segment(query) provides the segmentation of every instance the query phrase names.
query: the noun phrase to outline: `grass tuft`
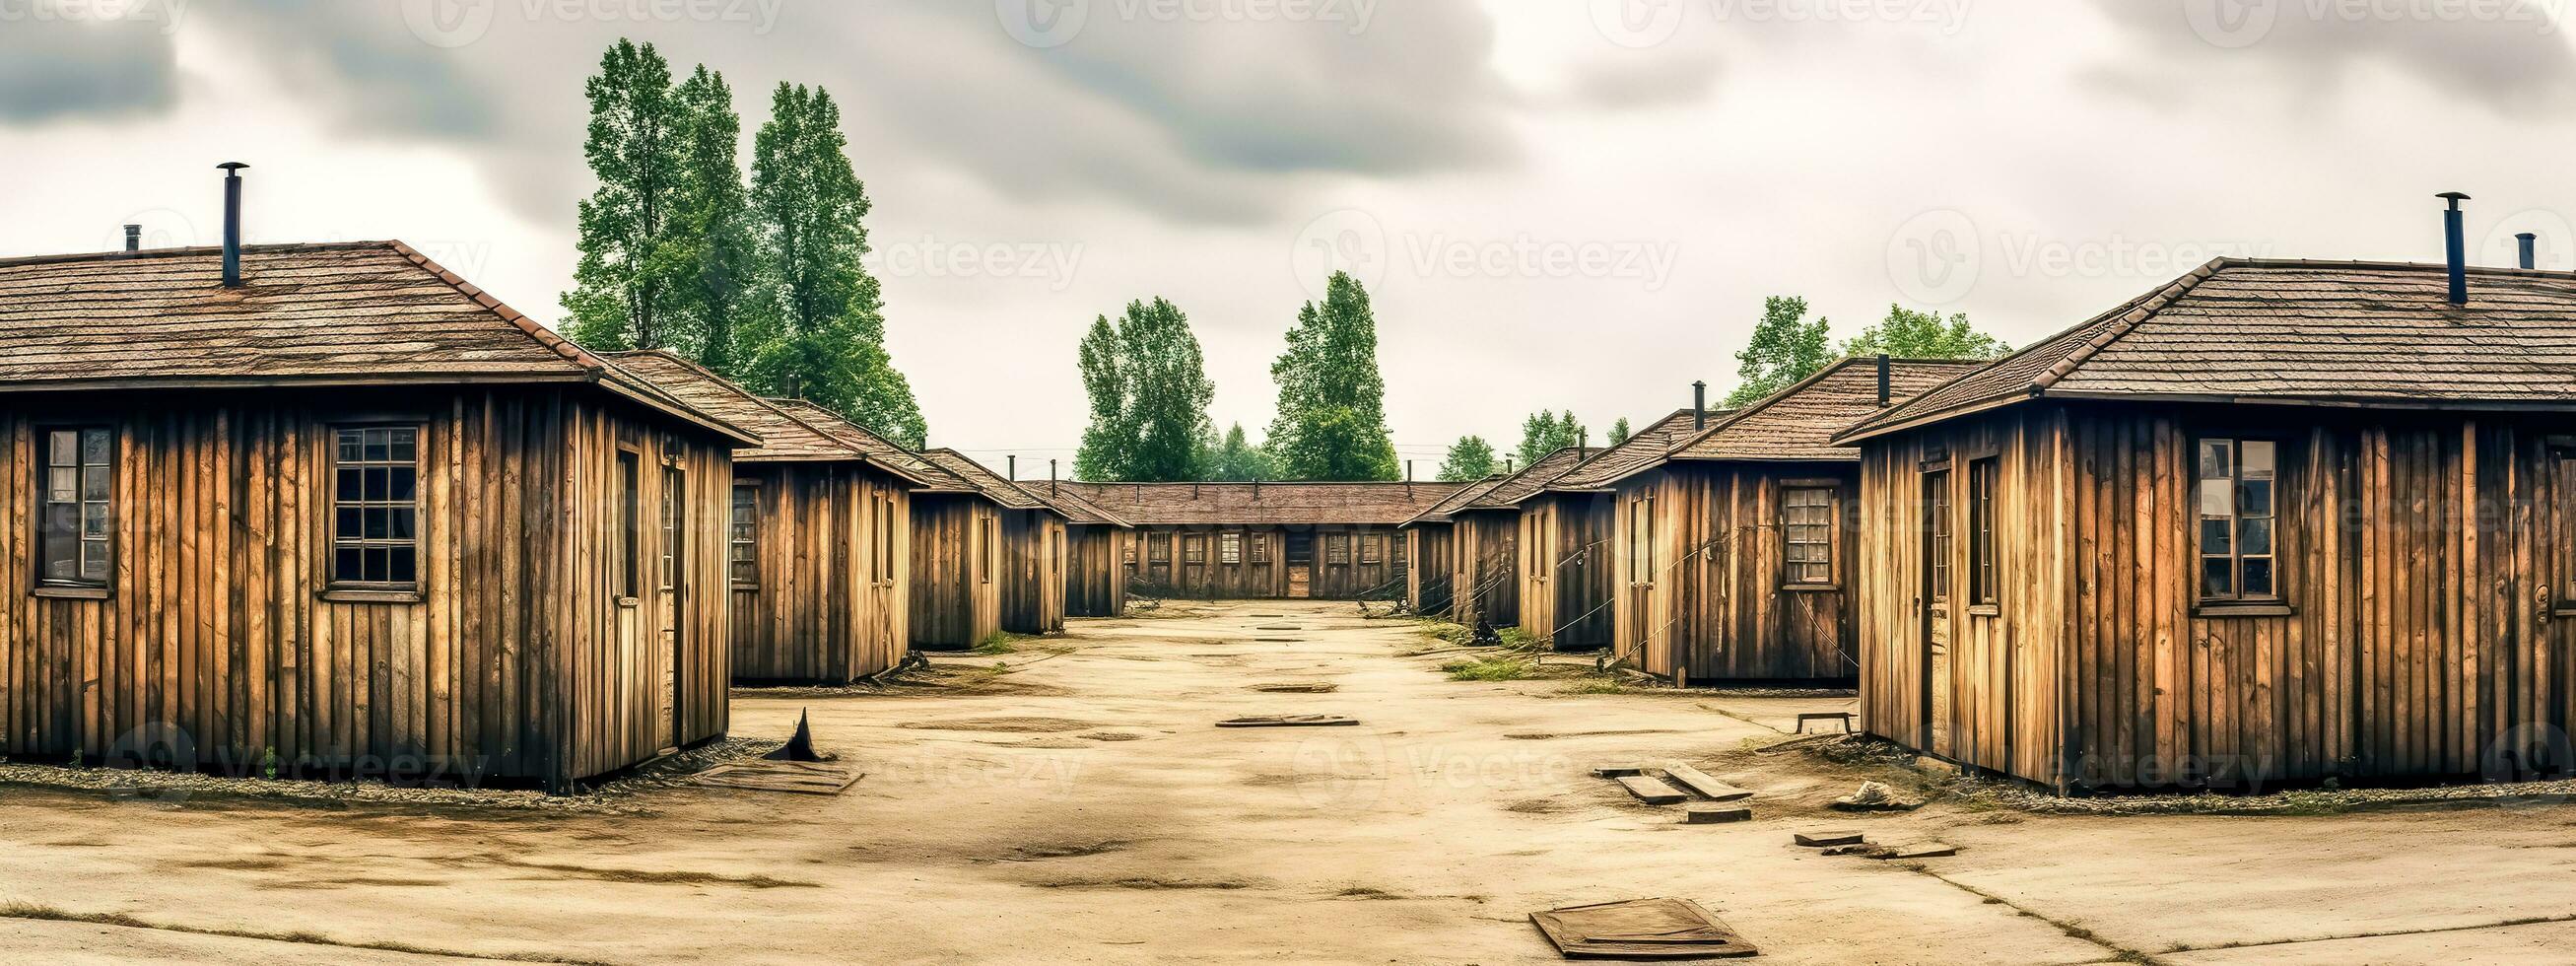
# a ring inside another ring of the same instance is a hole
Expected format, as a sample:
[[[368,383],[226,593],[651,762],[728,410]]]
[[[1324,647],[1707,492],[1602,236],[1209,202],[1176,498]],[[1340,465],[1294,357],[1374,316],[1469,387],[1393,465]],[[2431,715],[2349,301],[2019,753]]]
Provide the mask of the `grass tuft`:
[[[1451,680],[1493,682],[1521,680],[1529,676],[1535,668],[1532,662],[1516,657],[1476,658],[1450,662],[1441,666]]]

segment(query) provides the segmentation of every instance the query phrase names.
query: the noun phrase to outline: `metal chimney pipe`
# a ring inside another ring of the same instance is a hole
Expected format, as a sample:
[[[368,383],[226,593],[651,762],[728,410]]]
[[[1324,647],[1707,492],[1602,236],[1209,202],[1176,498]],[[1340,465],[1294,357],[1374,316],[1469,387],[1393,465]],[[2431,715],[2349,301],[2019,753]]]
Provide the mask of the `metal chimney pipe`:
[[[1058,495],[1058,459],[1050,458],[1049,463],[1049,492],[1051,497]]]
[[[2457,192],[2446,192],[2436,196],[2449,202],[2444,218],[2446,249],[2448,265],[2448,299],[2451,305],[2465,305],[2468,301],[2465,268],[2464,216],[2460,203],[2471,199],[2467,195]]]
[[[1703,381],[1694,381],[1693,386],[1693,399],[1694,425],[1696,430],[1705,430],[1707,422],[1707,413],[1705,399],[1707,384]]]
[[[128,253],[139,252],[143,225],[128,223],[123,226],[124,236],[124,251]]]
[[[2515,236],[2518,243],[2518,263],[2520,268],[2527,270],[2536,269],[2536,234],[2527,232]]]
[[[222,285],[228,288],[238,288],[244,285],[241,270],[241,179],[239,171],[249,166],[243,162],[227,162],[217,166],[226,172],[224,186],[225,206],[222,257]]]
[[[1410,459],[1405,461],[1406,481],[1409,484],[1413,482],[1415,478],[1414,461]]]
[[[1889,355],[1882,353],[1876,356],[1877,376],[1877,393],[1878,405],[1883,408],[1889,405],[1892,400],[1891,360]]]

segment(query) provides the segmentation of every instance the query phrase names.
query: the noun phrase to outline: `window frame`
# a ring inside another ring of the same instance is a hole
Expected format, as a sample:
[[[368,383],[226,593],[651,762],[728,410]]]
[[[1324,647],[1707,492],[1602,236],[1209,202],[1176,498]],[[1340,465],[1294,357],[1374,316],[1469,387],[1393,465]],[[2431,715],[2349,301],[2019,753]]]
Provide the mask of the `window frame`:
[[[1218,557],[1220,564],[1227,566],[1238,566],[1243,563],[1244,557],[1243,534],[1234,530],[1219,534]]]
[[[1843,499],[1841,482],[1829,480],[1783,480],[1780,485],[1777,510],[1782,560],[1781,589],[1788,591],[1828,591],[1841,589],[1840,548],[1842,534]],[[1817,547],[1821,549],[1821,560],[1797,560],[1797,549],[1802,546]],[[1822,513],[1821,519],[1799,522],[1794,511],[1814,508]],[[1792,502],[1797,494],[1820,494],[1822,503],[1802,505]],[[1799,569],[1802,564],[1822,564],[1821,576],[1802,576]],[[1799,531],[1801,527],[1822,530],[1820,539],[1799,540]]]
[[[376,419],[327,424],[330,484],[324,566],[324,593],[340,595],[338,599],[352,601],[417,602],[423,586],[422,570],[428,559],[422,548],[425,488],[432,435],[424,421],[407,419]],[[389,476],[385,499],[368,499],[362,485],[353,509],[364,515],[370,508],[388,510],[387,538],[364,537],[343,538],[340,520],[346,502],[340,494],[339,479],[342,469],[358,469],[363,480],[366,469],[384,468]],[[338,557],[345,543],[362,554],[371,549],[387,549],[389,557],[386,580],[366,580],[362,571],[357,577],[343,577]],[[407,465],[412,472],[412,491],[408,501],[392,498],[391,471],[406,464],[392,457],[393,431],[411,432],[412,456]],[[411,580],[392,580],[391,551],[408,547],[414,561]],[[389,432],[386,460],[368,459],[365,452],[365,433],[379,430]],[[353,463],[342,458],[341,436],[350,432],[360,433],[360,458]],[[394,537],[393,512],[407,508],[411,511],[412,529],[410,537]]]
[[[2552,437],[2545,451],[2549,463],[2550,485],[2556,504],[2548,509],[2558,530],[2553,555],[2556,560],[2551,607],[2553,616],[2576,616],[2576,438]],[[2275,537],[2277,554],[2278,529],[2276,521]],[[2276,564],[2275,581],[2279,577]]]
[[[735,479],[730,490],[727,542],[727,574],[729,587],[738,590],[758,590],[760,586],[758,567],[759,538],[758,525],[759,506],[762,487],[760,481]],[[746,579],[742,574],[747,564],[750,576]]]
[[[1365,566],[1383,565],[1386,556],[1383,534],[1365,533],[1357,536],[1358,548],[1358,564]]]
[[[1271,563],[1271,541],[1269,533],[1252,533],[1247,535],[1249,539],[1249,562],[1258,565]]]
[[[1628,525],[1630,529],[1628,548],[1630,586],[1650,587],[1656,584],[1652,576],[1655,558],[1655,534],[1653,525],[1656,501],[1656,496],[1650,488],[1631,493],[1628,503]]]
[[[1201,567],[1207,565],[1207,538],[1205,534],[1187,534],[1180,537],[1181,547],[1180,556],[1184,566]]]
[[[683,586],[683,569],[686,565],[685,555],[687,490],[686,473],[682,467],[667,462],[662,465],[661,505],[657,513],[657,535],[660,544],[657,548],[656,558],[659,565],[659,591],[677,593]]]
[[[1324,562],[1326,566],[1349,566],[1352,560],[1351,535],[1347,533],[1325,533]]]
[[[977,522],[979,546],[978,551],[982,564],[979,583],[993,583],[995,573],[999,568],[997,540],[996,532],[1000,526],[998,518],[979,518]]]
[[[33,591],[39,595],[105,597],[115,585],[117,572],[118,468],[122,440],[119,427],[111,422],[40,422],[31,427],[37,438],[32,484],[35,500],[30,568]],[[70,507],[71,522],[65,534],[73,545],[74,577],[49,577],[45,573],[54,536],[48,523],[56,507]],[[71,472],[71,501],[53,500],[51,474],[59,468]],[[72,463],[60,467],[54,463],[53,434],[72,434]],[[104,463],[90,464],[85,457],[91,433],[103,434],[106,444]],[[104,476],[106,495],[94,500],[87,496],[87,472],[94,464]],[[84,576],[91,544],[98,545],[103,576],[93,579]],[[91,537],[86,532],[90,505],[99,504],[101,536]]]
[[[641,476],[642,454],[633,448],[621,446],[617,449],[614,483],[618,488],[617,507],[619,548],[618,601],[623,606],[633,606],[640,600],[642,587],[641,530]]]
[[[1967,460],[1968,515],[1967,604],[1972,608],[1982,608],[1990,614],[2000,607],[2000,594],[1996,539],[2001,476],[2001,460],[1998,454]]]
[[[2270,614],[2287,604],[2282,589],[2280,510],[2286,447],[2280,439],[2269,434],[2201,433],[2190,436],[2188,455],[2191,462],[2189,505],[2191,565],[2187,572],[2194,607],[2220,613],[2233,609]],[[2202,474],[2203,447],[2212,442],[2229,445],[2229,513],[2223,517],[2209,517],[2202,502],[2206,484],[2216,479]],[[2255,443],[2270,447],[2271,454],[2268,513],[2250,516],[2243,512],[2246,445]],[[2222,558],[2207,551],[2207,524],[2214,519],[2228,520],[2229,546],[2223,558],[2229,561],[2230,593],[2213,595],[2207,589],[2206,569],[2210,560]],[[2248,594],[2245,589],[2245,561],[2250,557],[2268,562],[2268,593]],[[2251,554],[2244,553],[2245,520],[2265,520],[2267,553]]]

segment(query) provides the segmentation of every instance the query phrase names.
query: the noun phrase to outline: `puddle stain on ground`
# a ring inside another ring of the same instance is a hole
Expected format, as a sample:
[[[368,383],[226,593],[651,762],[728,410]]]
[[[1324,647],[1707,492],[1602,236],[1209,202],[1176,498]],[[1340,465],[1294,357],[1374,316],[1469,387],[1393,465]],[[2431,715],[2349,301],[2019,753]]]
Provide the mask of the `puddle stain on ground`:
[[[991,717],[898,723],[896,727],[915,730],[942,730],[998,732],[1062,732],[1087,730],[1099,727],[1099,723],[1059,718],[1035,717]]]

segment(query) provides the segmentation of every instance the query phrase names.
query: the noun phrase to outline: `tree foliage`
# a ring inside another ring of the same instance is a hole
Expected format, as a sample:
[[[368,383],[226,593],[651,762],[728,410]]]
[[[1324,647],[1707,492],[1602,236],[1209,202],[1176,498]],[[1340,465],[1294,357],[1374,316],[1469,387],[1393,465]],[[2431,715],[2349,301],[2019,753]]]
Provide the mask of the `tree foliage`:
[[[668,64],[650,43],[640,46],[622,38],[603,55],[600,72],[584,83],[591,114],[583,154],[599,186],[578,205],[578,251],[574,289],[561,297],[569,316],[565,330],[574,341],[597,350],[662,347],[674,336],[665,323],[673,292],[673,258],[664,250],[676,240],[672,212],[680,162],[677,105]]]
[[[1214,397],[1213,382],[1205,375],[1203,353],[1184,312],[1160,297],[1150,302],[1130,302],[1116,326],[1105,316],[1097,317],[1080,344],[1078,361],[1092,414],[1076,459],[1076,472],[1084,480],[1166,482],[1199,480],[1210,468],[1214,431],[1207,410]]]
[[[926,425],[907,380],[894,367],[884,345],[884,325],[878,283],[861,264],[869,245],[862,221],[872,207],[848,157],[837,106],[826,90],[782,82],[773,94],[772,116],[755,137],[750,197],[761,257],[760,314],[747,333],[752,349],[744,374],[756,390],[813,400],[894,441],[916,447],[926,445]]]
[[[1463,436],[1452,445],[1438,470],[1437,479],[1446,482],[1461,482],[1479,480],[1494,474],[1498,468],[1495,449],[1479,435]]]
[[[754,309],[754,289],[759,267],[742,173],[737,158],[741,127],[731,89],[722,76],[701,65],[675,91],[679,172],[672,206],[673,238],[664,248],[665,271],[673,280],[671,315],[675,317],[674,334],[684,353],[719,373],[732,374],[740,363],[740,341],[746,318]]]
[[[1295,480],[1338,481],[1398,479],[1399,468],[1384,414],[1385,385],[1377,360],[1376,324],[1369,298],[1361,283],[1338,271],[1329,281],[1323,303],[1306,302],[1287,338],[1288,346],[1271,370],[1278,389],[1278,407],[1266,444],[1284,478]]]
[[[1607,441],[1605,445],[1613,447],[1624,444],[1632,435],[1630,421],[1625,417],[1618,417],[1610,428]]]
[[[1262,445],[1250,443],[1244,428],[1238,423],[1233,424],[1211,454],[1206,478],[1213,481],[1240,482],[1274,480],[1279,476],[1275,463]]]
[[[1856,357],[1883,354],[1900,358],[1933,359],[1994,359],[2011,351],[2009,346],[1996,338],[1974,330],[1966,313],[1954,313],[1945,319],[1936,311],[1912,311],[1891,303],[1887,317],[1844,344],[1843,354]]]
[[[1516,453],[1517,465],[1522,468],[1532,465],[1555,450],[1577,446],[1582,439],[1586,430],[1571,409],[1560,415],[1548,409],[1527,416],[1524,423],[1522,440]]]
[[[1746,348],[1737,354],[1739,365],[1739,383],[1722,404],[1727,408],[1737,408],[1761,399],[1819,371],[1833,360],[1829,338],[1829,321],[1822,316],[1807,322],[1808,305],[1805,299],[1792,296],[1766,297],[1763,314]]]

